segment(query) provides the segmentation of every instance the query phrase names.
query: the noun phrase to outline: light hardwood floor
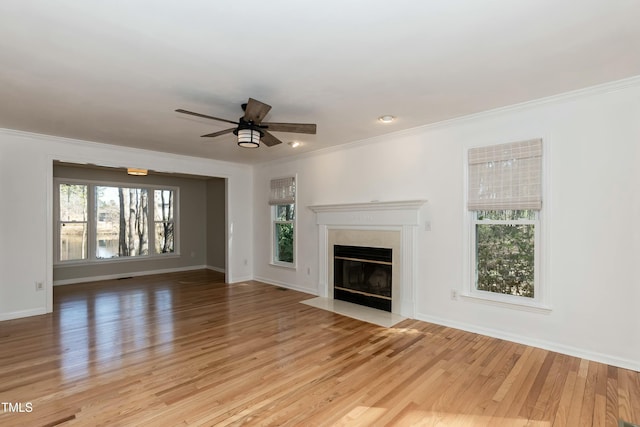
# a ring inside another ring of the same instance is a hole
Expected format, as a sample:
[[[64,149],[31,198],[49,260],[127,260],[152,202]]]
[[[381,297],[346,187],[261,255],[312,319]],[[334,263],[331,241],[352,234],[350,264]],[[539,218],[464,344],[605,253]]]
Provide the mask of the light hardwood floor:
[[[30,404],[31,412],[9,412],[0,405],[0,426],[79,425],[171,426],[176,425],[321,425],[558,426],[617,426],[619,418],[640,424],[640,373],[419,321],[406,320],[395,327],[387,329],[301,304],[309,295],[254,282],[225,285],[221,274],[205,270],[59,287],[55,288],[54,314],[0,322],[0,402]]]

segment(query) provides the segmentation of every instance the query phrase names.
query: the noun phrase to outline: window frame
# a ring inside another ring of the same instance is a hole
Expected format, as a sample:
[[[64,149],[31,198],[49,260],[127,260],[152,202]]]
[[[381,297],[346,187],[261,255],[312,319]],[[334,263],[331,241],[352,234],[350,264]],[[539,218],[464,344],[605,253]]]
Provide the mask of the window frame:
[[[513,304],[520,304],[537,306],[542,305],[541,286],[540,274],[541,270],[540,266],[541,238],[541,231],[540,210],[533,210],[535,213],[535,219],[497,220],[478,219],[478,211],[469,211],[470,221],[470,248],[469,252],[470,258],[469,262],[471,267],[470,270],[468,296]],[[478,224],[485,225],[534,225],[534,296],[530,297],[505,294],[478,289],[477,252],[477,232],[476,228]],[[503,211],[501,210],[490,210],[493,211]]]
[[[54,233],[56,237],[55,254],[55,259],[60,262],[86,262],[90,256],[90,236],[91,232],[90,225],[90,213],[89,209],[90,201],[90,187],[87,183],[67,182],[62,182],[54,184],[57,190],[55,196],[56,203],[54,203],[55,219]],[[85,206],[86,217],[86,221],[69,220],[63,220],[60,216],[60,185],[67,185],[86,186],[86,194],[87,206]],[[65,261],[60,261],[61,240],[62,236],[61,229],[64,224],[85,224],[85,228],[87,236],[86,248],[82,248],[86,253],[84,258]]]
[[[103,181],[55,177],[54,181],[53,214],[55,226],[53,239],[54,243],[53,253],[54,257],[53,264],[58,267],[121,262],[145,261],[170,257],[180,257],[179,208],[180,187],[168,185],[155,185],[136,183],[132,181],[125,182]],[[141,255],[106,258],[97,258],[97,251],[98,238],[97,233],[98,213],[96,195],[96,187],[112,187],[146,189],[151,200],[148,204],[147,224],[151,224],[155,227],[156,222],[154,217],[155,205],[154,199],[156,190],[170,190],[174,192],[173,208],[174,236],[174,251],[169,253],[155,253],[155,229],[150,229],[147,237],[149,250],[147,255]],[[84,259],[60,260],[60,188],[61,184],[82,185],[87,185],[87,228],[88,238],[87,257]]]
[[[550,168],[552,153],[552,148],[548,138],[539,137],[544,143],[544,152],[542,156],[542,195],[544,200],[540,209],[536,209],[537,215],[536,220],[510,220],[506,222],[521,223],[535,223],[534,276],[534,297],[514,296],[476,289],[476,224],[493,222],[501,224],[506,223],[499,220],[477,220],[477,211],[468,211],[467,206],[469,182],[469,163],[468,156],[469,150],[479,145],[467,145],[463,146],[462,166],[463,170],[463,213],[462,217],[463,227],[463,282],[460,296],[464,300],[524,311],[547,314],[552,310],[548,276],[549,272],[549,252],[547,248],[549,244],[549,235],[551,226],[548,216],[551,205],[551,181]],[[487,146],[497,144],[488,142]]]
[[[270,211],[270,229],[271,251],[269,264],[273,266],[288,268],[293,270],[297,270],[297,230],[298,226],[297,222],[298,212],[298,190],[299,186],[297,173],[290,175],[272,178],[269,182],[271,188],[271,182],[276,180],[293,178],[295,188],[293,201],[292,203],[272,204],[269,205]],[[293,258],[293,262],[286,262],[277,260],[278,250],[277,246],[278,242],[277,235],[277,224],[286,224],[291,223],[293,227],[293,241],[292,246]],[[293,205],[293,220],[277,220],[277,212],[278,206],[285,206],[290,204]]]
[[[177,223],[176,219],[177,215],[177,208],[178,192],[172,188],[165,187],[161,188],[155,188],[151,190],[153,193],[153,203],[148,216],[152,219],[153,227],[153,245],[154,255],[159,256],[166,256],[169,254],[173,254],[177,252]],[[173,191],[173,212],[170,220],[156,220],[155,215],[155,191]],[[155,252],[156,240],[155,242],[156,231],[156,225],[166,223],[172,223],[173,233],[173,252]]]
[[[295,202],[290,205],[293,205],[293,220],[281,220],[277,219],[277,211],[279,206],[286,206],[287,204],[271,206],[272,224],[272,252],[271,263],[274,265],[283,267],[296,268],[297,253],[296,248],[297,241],[296,236],[296,216],[297,206]],[[277,233],[278,226],[283,224],[292,224],[292,241],[293,262],[282,261],[277,259],[278,253],[278,242]]]

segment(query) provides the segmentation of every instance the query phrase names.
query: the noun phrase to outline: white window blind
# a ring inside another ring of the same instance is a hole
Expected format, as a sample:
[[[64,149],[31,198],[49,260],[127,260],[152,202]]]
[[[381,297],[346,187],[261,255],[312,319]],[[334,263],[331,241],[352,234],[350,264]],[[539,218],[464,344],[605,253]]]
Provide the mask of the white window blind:
[[[468,210],[523,210],[527,209],[540,210],[542,203],[542,139],[531,140],[469,149],[468,155]]]
[[[289,177],[287,178],[280,178],[271,180],[269,204],[272,205],[280,205],[291,204],[295,202],[295,195],[296,191],[295,184],[295,177]]]

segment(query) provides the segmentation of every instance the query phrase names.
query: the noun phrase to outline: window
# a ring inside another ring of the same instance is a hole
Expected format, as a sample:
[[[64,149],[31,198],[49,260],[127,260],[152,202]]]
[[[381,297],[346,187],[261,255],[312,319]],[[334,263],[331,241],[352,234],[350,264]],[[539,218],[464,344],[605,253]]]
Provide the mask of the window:
[[[275,241],[274,261],[285,263],[294,263],[294,228],[295,208],[295,204],[288,204],[284,205],[275,205],[274,237]]]
[[[173,198],[174,191],[170,190],[155,190],[154,195],[155,205],[154,209],[155,241],[155,249],[156,253],[174,253],[174,196]]]
[[[539,305],[542,301],[540,282],[540,265],[542,190],[542,140],[534,140],[469,149],[468,155],[468,190],[467,205],[469,213],[470,268],[469,295],[500,301]]]
[[[76,261],[94,261],[112,259],[155,256],[175,252],[175,200],[177,189],[122,186],[90,182],[80,183],[58,181],[57,201],[58,221],[57,235],[58,245],[57,262]],[[153,202],[148,201],[151,196]]]
[[[105,186],[95,186],[96,210],[97,214],[96,229],[97,241],[96,258],[103,259],[144,255],[148,255],[148,223],[147,219],[148,203],[148,189]]]
[[[295,198],[296,192],[295,177],[277,179],[271,180],[271,192],[269,202],[272,210],[273,238],[273,253],[272,262],[277,265],[291,266],[295,266]]]
[[[474,249],[475,284],[477,290],[502,294],[531,298],[535,298],[535,284],[536,249],[537,233],[539,229],[538,212],[534,210],[496,210],[492,211],[474,211]]]
[[[88,254],[88,194],[87,185],[69,184],[61,184],[58,191],[59,205],[59,220],[57,230],[59,237],[59,257],[60,261],[81,260],[87,259]]]

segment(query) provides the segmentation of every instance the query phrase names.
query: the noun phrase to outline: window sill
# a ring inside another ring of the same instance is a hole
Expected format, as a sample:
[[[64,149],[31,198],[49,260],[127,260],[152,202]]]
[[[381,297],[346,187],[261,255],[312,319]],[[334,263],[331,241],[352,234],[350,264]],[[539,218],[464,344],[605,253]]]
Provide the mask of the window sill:
[[[536,302],[522,301],[517,301],[502,299],[489,295],[481,295],[470,293],[461,293],[459,297],[472,302],[482,303],[495,306],[499,306],[512,309],[532,312],[544,314],[550,314],[552,310],[550,306]]]
[[[118,263],[138,262],[163,260],[170,258],[180,258],[181,254],[173,253],[171,254],[149,256],[145,256],[114,258],[109,258],[89,260],[74,261],[54,262],[54,268],[67,267],[94,266],[103,264]]]
[[[285,263],[273,262],[273,261],[269,263],[270,266],[288,269],[293,270],[297,270],[297,268],[295,264]]]

